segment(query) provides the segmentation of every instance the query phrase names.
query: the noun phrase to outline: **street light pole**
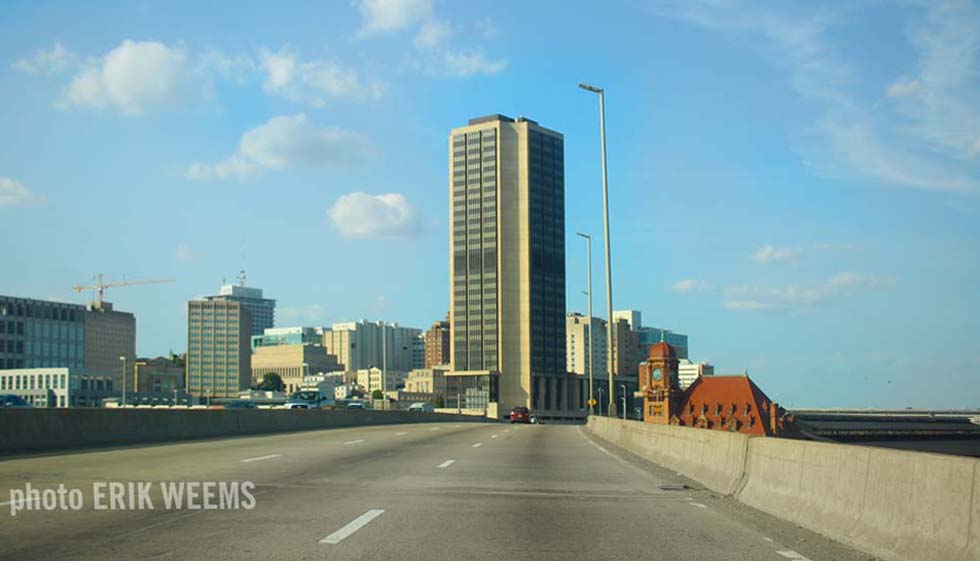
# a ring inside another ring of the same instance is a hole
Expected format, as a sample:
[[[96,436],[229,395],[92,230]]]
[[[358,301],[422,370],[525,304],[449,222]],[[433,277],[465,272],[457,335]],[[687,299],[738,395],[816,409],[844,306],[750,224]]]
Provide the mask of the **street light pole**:
[[[126,405],[126,377],[127,379],[126,370],[126,356],[120,356],[119,358],[122,364],[122,406],[125,407]]]
[[[382,334],[382,372],[381,379],[382,401],[385,405],[387,404],[386,393],[387,363],[387,349],[386,338],[387,322],[381,322]],[[383,406],[383,410],[387,408]]]
[[[613,397],[613,373],[614,369],[612,348],[613,344],[612,290],[612,283],[610,245],[610,235],[607,174],[605,126],[604,117],[604,89],[589,85],[581,82],[578,87],[599,95],[602,174],[605,247],[606,294],[607,314],[607,358],[608,376],[610,388],[609,397],[609,416],[615,416],[615,401]]]
[[[577,231],[577,235],[585,239],[587,243],[587,274],[588,278],[587,282],[588,306],[588,359],[589,381],[589,415],[594,414],[593,395],[594,382],[593,381],[593,355],[594,351],[593,344],[594,339],[593,334],[592,286],[591,261],[591,236]]]
[[[626,420],[627,404],[627,388],[625,384],[620,384],[623,391],[623,408],[622,417],[624,421]]]

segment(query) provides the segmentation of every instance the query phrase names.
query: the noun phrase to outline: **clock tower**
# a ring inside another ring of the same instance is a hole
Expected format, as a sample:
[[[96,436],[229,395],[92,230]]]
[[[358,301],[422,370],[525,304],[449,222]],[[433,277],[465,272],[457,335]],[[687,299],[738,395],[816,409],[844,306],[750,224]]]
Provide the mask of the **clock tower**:
[[[663,340],[650,347],[648,359],[639,365],[639,386],[638,397],[643,397],[644,403],[644,422],[655,424],[677,424],[678,417],[681,412],[682,398],[683,393],[680,389],[678,375],[678,362],[675,349]]]

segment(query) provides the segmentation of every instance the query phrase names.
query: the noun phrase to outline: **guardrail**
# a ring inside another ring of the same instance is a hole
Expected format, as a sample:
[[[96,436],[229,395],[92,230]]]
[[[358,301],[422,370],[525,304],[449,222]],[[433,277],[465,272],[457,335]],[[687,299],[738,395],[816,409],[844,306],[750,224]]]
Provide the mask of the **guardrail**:
[[[980,459],[850,445],[765,437],[681,427],[649,425],[643,423],[590,416],[587,428],[595,435],[661,465],[677,471],[715,491],[733,497],[750,506],[792,522],[888,561],[980,561]]]
[[[400,411],[345,410],[251,410],[128,408],[109,409],[99,408],[39,409],[0,409],[0,454],[100,446],[159,442],[371,425],[435,422],[480,422],[488,419],[472,416]]]

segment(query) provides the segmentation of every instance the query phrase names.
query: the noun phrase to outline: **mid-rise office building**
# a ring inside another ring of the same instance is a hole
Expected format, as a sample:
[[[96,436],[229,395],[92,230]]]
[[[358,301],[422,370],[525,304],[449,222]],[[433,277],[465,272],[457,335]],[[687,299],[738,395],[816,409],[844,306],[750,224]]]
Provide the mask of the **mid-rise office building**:
[[[335,355],[340,363],[348,370],[358,370],[375,367],[406,372],[410,370],[417,359],[418,337],[421,333],[421,329],[405,327],[390,323],[361,320],[357,322],[336,323],[330,328],[323,331],[323,345],[329,354]]]
[[[103,302],[100,304],[92,303],[87,306],[84,314],[85,330],[85,367],[88,371],[111,373],[117,386],[121,385],[122,374],[131,372],[136,359],[136,319],[133,314],[114,310],[111,303]]]
[[[209,299],[227,301],[234,301],[243,305],[249,311],[251,323],[251,336],[263,335],[265,329],[273,328],[275,323],[275,312],[276,300],[264,298],[262,289],[244,286],[244,276],[242,276],[238,285],[225,284],[221,286],[218,295],[209,297]]]
[[[673,347],[679,359],[687,359],[689,355],[688,339],[686,335],[655,327],[647,327],[642,325],[642,315],[640,311],[632,310],[613,311],[614,320],[626,321],[634,334],[635,355],[629,358],[628,362],[635,365],[630,368],[634,376],[636,372],[636,365],[646,360],[651,346],[662,341],[666,342]]]
[[[86,366],[85,307],[81,305],[6,296],[0,296],[0,368],[11,369],[63,367],[81,371]],[[118,354],[115,359],[114,370],[119,370]]]
[[[424,368],[425,364],[425,332],[420,332],[412,341],[412,369]]]
[[[448,318],[447,320],[435,322],[424,334],[424,349],[425,355],[424,364],[424,368],[431,368],[435,366],[448,365],[450,361],[450,328]]]
[[[694,381],[703,376],[710,376],[714,375],[714,366],[705,362],[693,362],[687,359],[680,359],[678,362],[678,381],[681,389],[687,389]]]
[[[591,362],[594,378],[605,376],[607,372],[607,353],[605,321],[600,318],[594,317],[590,320],[580,313],[568,313],[566,317],[566,365],[568,372],[588,377],[590,365],[589,356],[590,345],[589,332],[592,331]]]
[[[261,335],[252,336],[252,345],[253,351],[260,347],[283,345],[322,345],[324,328],[318,327],[285,327],[283,328],[266,328]]]
[[[330,373],[344,370],[343,365],[339,364],[336,356],[327,353],[325,348],[319,344],[294,344],[290,345],[277,345],[257,347],[251,357],[252,385],[261,383],[267,373],[273,373],[278,374],[286,386],[287,394],[296,391],[303,387],[304,379],[310,375]]]
[[[248,387],[251,380],[251,316],[244,303],[225,299],[209,298],[190,301],[188,305],[188,341],[186,365],[187,373],[187,391],[192,395],[204,398],[236,398],[240,391]]]
[[[450,250],[450,278],[451,380],[447,380],[448,392],[468,408],[485,407],[489,416],[504,416],[515,406],[526,406],[540,412],[558,414],[581,410],[584,384],[566,374],[565,329],[564,136],[527,119],[493,115],[469,120],[468,125],[451,130],[449,141]]]

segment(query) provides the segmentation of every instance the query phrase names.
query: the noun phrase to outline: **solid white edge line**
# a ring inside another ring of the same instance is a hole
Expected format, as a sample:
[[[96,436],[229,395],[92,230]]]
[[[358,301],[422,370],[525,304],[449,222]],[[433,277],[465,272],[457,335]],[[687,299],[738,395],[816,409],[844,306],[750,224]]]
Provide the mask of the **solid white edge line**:
[[[439,468],[447,468],[457,461],[454,459],[450,459],[437,466]]]
[[[271,454],[271,455],[249,458],[240,460],[243,463],[247,463],[275,458],[283,456],[281,454]]]
[[[377,517],[384,513],[385,509],[371,509],[338,530],[320,540],[319,543],[328,544],[338,544]]]

